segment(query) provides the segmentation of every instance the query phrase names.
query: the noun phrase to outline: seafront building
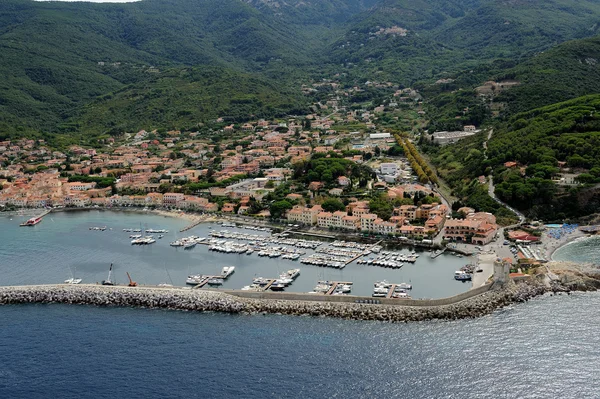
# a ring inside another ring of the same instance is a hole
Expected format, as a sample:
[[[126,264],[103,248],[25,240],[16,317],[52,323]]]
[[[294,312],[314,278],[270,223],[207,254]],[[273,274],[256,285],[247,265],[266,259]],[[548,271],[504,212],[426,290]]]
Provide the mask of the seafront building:
[[[498,229],[495,216],[490,213],[480,212],[470,214],[464,219],[450,219],[446,221],[443,235],[444,239],[452,241],[458,241],[482,245],[486,245],[494,239]]]
[[[437,234],[443,228],[449,208],[442,204],[426,204],[419,206],[401,206],[394,209],[394,215],[387,221],[370,212],[366,201],[357,201],[349,204],[346,211],[324,212],[321,207],[317,205],[312,207],[296,206],[287,213],[287,221],[327,229],[336,229],[365,232],[386,235],[399,235],[414,238],[423,238]],[[423,225],[411,225],[410,221],[424,220]]]

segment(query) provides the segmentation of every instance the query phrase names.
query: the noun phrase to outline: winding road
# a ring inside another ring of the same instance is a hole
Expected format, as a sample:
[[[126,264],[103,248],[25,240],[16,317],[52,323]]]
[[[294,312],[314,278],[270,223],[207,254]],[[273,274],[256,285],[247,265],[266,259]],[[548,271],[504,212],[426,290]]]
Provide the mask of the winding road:
[[[509,205],[501,201],[495,194],[495,188],[493,180],[493,170],[490,170],[490,173],[487,178],[488,182],[488,193],[491,198],[511,211],[519,218],[519,223],[514,225],[502,228],[500,233],[502,234],[504,229],[518,226],[524,223],[526,218],[523,214]],[[487,143],[491,138],[493,134],[493,128],[491,128],[488,133],[487,139],[483,143],[484,151],[484,155],[485,159],[488,159],[487,150]]]

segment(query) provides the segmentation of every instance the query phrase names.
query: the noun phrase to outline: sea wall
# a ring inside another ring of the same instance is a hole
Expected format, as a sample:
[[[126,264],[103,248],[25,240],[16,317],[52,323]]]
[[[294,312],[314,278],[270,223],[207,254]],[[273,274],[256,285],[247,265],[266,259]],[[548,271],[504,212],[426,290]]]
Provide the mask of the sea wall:
[[[430,306],[415,306],[314,301],[243,298],[217,291],[142,287],[109,287],[94,285],[82,285],[78,286],[56,285],[9,287],[0,287],[0,305],[37,303],[86,304],[84,305],[159,308],[188,311],[210,311],[241,314],[276,314],[321,316],[361,320],[372,320],[396,322],[430,320],[435,319],[450,320],[483,316],[512,303],[525,301],[546,291],[542,285],[522,284],[511,284],[500,289],[493,289],[453,304]]]
[[[335,295],[328,296],[324,295],[303,293],[281,292],[263,291],[257,292],[253,291],[225,290],[226,293],[239,297],[251,299],[278,300],[312,301],[325,302],[350,303],[354,303],[358,301],[375,300],[380,304],[399,306],[407,306],[424,307],[448,305],[454,304],[482,294],[490,290],[493,284],[486,284],[482,286],[456,295],[451,297],[436,299],[403,299],[381,298],[362,297],[349,295],[345,296]]]

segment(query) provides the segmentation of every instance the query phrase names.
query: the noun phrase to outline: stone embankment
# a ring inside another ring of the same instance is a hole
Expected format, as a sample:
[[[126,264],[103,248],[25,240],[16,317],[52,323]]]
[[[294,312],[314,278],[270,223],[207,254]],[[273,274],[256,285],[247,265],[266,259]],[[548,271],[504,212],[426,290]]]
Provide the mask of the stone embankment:
[[[488,291],[461,301],[447,305],[427,306],[406,306],[399,300],[397,305],[371,304],[344,302],[310,301],[244,298],[217,291],[170,288],[135,287],[109,287],[94,285],[81,285],[77,286],[57,285],[10,287],[0,287],[0,304],[52,303],[173,309],[187,311],[210,311],[241,314],[276,314],[322,316],[349,319],[400,322],[438,319],[449,320],[479,317],[489,314],[498,309],[514,303],[523,302],[540,295],[552,292],[588,291],[600,289],[600,270],[593,268],[585,268],[563,265],[562,268],[550,267],[551,273],[539,271],[532,279],[518,283],[510,282],[501,287],[495,287]]]

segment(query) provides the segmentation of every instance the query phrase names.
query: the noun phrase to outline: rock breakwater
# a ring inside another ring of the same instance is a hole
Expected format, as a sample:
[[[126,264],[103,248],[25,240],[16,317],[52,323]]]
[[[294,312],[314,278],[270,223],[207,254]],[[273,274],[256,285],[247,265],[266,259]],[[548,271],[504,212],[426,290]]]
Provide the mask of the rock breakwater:
[[[72,286],[57,285],[11,287],[0,287],[0,305],[36,303],[46,304],[51,303],[172,309],[186,311],[209,311],[242,314],[273,314],[321,316],[360,320],[372,320],[396,322],[415,321],[438,319],[449,320],[478,317],[488,314],[497,309],[516,302],[522,302],[549,290],[542,284],[519,283],[496,289],[451,305],[431,306],[376,305],[372,304],[327,302],[240,298],[229,294],[214,291],[139,287],[110,287],[91,285]]]
[[[523,302],[542,294],[576,291],[588,291],[600,289],[600,269],[592,266],[554,262],[540,268],[532,273],[532,277],[524,281],[510,282],[501,286],[497,286],[483,293],[450,304],[426,306],[410,306],[399,300],[397,304],[368,304],[362,303],[307,300],[262,299],[241,297],[218,291],[172,288],[108,286],[92,285],[53,285],[0,287],[0,305],[38,303],[81,304],[85,305],[157,308],[187,311],[209,311],[239,314],[276,314],[321,316],[347,319],[398,322],[418,321],[438,319],[447,320],[481,317],[511,304]]]

